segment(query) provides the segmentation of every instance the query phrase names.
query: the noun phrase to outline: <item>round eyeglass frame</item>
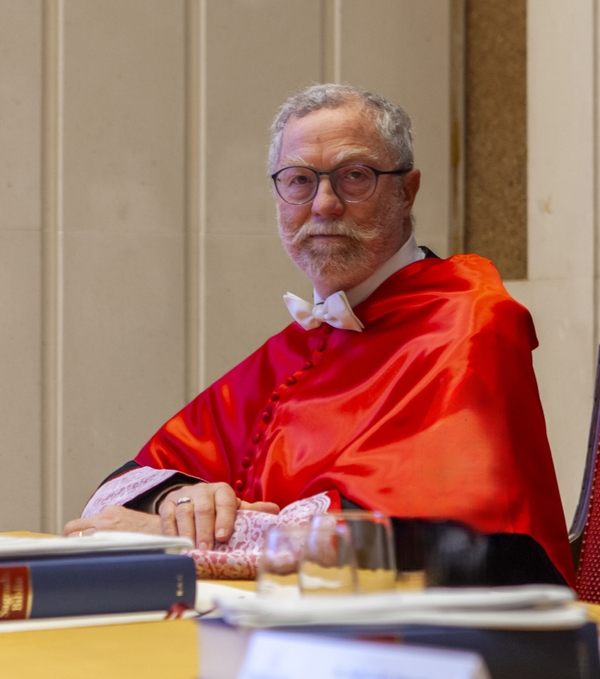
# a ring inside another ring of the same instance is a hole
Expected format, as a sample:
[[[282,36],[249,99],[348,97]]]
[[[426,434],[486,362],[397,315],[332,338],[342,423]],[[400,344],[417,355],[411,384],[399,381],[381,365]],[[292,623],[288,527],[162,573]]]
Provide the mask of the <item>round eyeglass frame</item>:
[[[309,167],[303,166],[290,166],[283,168],[271,175],[276,192],[284,202],[293,205],[303,205],[309,203],[314,199],[318,192],[321,176],[328,176],[331,184],[332,189],[337,197],[345,203],[349,203],[354,204],[364,202],[372,197],[377,188],[379,175],[404,175],[413,170],[413,164],[406,168],[388,171],[381,171],[368,165],[357,163],[346,164],[330,171],[319,171]],[[354,167],[365,168],[373,172],[375,179],[371,193],[367,196],[358,200],[349,200],[339,195],[334,177],[335,173],[349,167]],[[310,171],[316,176],[316,180],[313,193],[309,198],[300,202],[293,202],[285,198],[281,193],[278,186],[277,178],[283,171],[296,168]]]

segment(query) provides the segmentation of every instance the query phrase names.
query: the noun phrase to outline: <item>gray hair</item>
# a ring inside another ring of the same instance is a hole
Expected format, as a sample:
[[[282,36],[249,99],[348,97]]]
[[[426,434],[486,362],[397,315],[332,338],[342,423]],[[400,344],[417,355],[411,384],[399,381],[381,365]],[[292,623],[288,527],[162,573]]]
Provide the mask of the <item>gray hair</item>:
[[[403,108],[392,103],[380,96],[350,85],[332,84],[322,84],[311,86],[291,97],[282,105],[271,127],[271,140],[268,157],[268,168],[270,175],[275,171],[281,149],[283,131],[290,116],[302,117],[314,111],[324,108],[337,108],[349,103],[354,99],[362,103],[366,111],[372,114],[377,129],[395,167],[410,167],[413,163],[411,120]]]

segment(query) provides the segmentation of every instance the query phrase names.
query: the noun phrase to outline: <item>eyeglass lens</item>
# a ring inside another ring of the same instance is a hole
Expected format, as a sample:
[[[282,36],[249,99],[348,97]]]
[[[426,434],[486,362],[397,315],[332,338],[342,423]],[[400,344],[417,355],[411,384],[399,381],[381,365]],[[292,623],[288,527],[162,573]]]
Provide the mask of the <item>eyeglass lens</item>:
[[[377,182],[377,176],[370,168],[359,165],[348,165],[336,169],[329,173],[320,174],[328,174],[334,191],[343,200],[349,202],[360,202],[368,199],[374,193]],[[319,181],[319,172],[306,167],[290,167],[278,172],[276,179],[276,188],[281,197],[287,202],[293,204],[303,204],[313,199],[317,193]]]

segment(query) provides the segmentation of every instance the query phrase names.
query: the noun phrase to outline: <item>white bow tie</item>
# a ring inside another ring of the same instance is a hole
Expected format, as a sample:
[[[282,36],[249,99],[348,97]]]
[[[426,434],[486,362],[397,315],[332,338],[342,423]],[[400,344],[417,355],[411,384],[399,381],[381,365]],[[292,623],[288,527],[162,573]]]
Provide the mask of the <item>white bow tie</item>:
[[[354,314],[344,292],[340,291],[331,295],[322,303],[315,305],[289,292],[284,297],[284,301],[291,315],[304,329],[309,330],[320,326],[324,322],[336,328],[361,332],[364,327],[362,323]]]

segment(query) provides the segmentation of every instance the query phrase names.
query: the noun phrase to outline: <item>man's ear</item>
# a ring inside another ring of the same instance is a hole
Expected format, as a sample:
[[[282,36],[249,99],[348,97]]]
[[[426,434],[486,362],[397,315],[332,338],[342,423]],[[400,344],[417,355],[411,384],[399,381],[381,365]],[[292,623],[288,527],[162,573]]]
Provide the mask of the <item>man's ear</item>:
[[[402,185],[404,196],[404,215],[403,213],[404,220],[410,218],[411,210],[420,186],[420,180],[421,174],[419,169],[413,169],[403,177],[403,181]]]

